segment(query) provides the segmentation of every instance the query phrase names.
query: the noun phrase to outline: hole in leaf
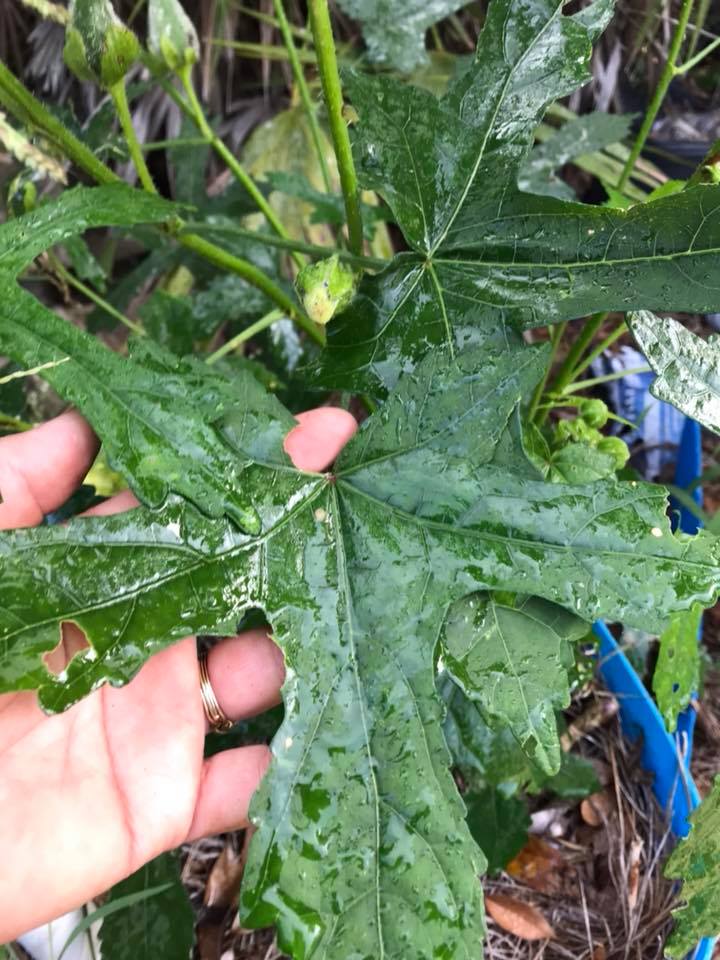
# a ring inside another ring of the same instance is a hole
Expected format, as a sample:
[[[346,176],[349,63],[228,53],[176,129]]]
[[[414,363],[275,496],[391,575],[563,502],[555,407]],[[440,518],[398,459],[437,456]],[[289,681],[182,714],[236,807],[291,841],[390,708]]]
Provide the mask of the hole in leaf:
[[[673,693],[677,693],[679,689],[679,685],[678,683],[674,683],[672,686],[672,691]]]
[[[84,633],[78,625],[70,621],[63,621],[60,626],[60,637],[57,646],[43,656],[43,661],[49,672],[56,676],[60,675],[67,667],[72,659],[84,650],[91,647]]]

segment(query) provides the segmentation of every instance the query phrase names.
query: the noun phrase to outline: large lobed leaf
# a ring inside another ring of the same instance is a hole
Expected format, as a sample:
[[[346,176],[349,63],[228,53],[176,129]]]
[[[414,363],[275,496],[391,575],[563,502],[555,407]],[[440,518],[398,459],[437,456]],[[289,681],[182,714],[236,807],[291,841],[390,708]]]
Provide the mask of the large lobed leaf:
[[[517,181],[547,103],[564,95],[586,80],[592,42],[608,20],[613,4],[600,0],[573,16],[564,16],[560,0],[492,0],[473,63],[439,100],[428,92],[385,77],[350,75],[346,85],[359,116],[354,147],[361,179],[388,202],[411,250],[397,255],[382,273],[365,279],[354,302],[329,326],[328,348],[321,357],[319,375],[323,383],[383,395],[428,348],[444,343],[457,350],[469,342],[514,340],[514,329],[568,320],[602,310],[675,309],[704,312],[720,308],[720,295],[710,276],[720,250],[720,187],[702,187],[624,211],[519,193]]]
[[[224,415],[224,435],[242,449],[243,425],[255,416],[253,459],[242,472],[243,490],[257,512],[262,532],[254,537],[224,519],[209,519],[188,502],[172,497],[159,510],[142,507],[124,516],[78,520],[66,527],[18,531],[0,536],[0,689],[37,688],[46,709],[62,709],[102,683],[127,681],[151,653],[191,632],[230,633],[246,607],[264,608],[286,657],[285,720],[273,743],[274,762],[252,806],[256,827],[242,901],[246,924],[277,922],[283,947],[298,957],[317,955],[343,960],[351,955],[396,958],[475,957],[483,925],[478,873],[483,869],[483,855],[473,844],[451,776],[434,679],[434,653],[447,606],[474,590],[507,590],[540,596],[590,620],[600,615],[646,625],[713,596],[720,585],[717,544],[705,534],[690,538],[670,533],[663,490],[634,482],[571,487],[539,481],[513,440],[512,410],[542,374],[545,351],[525,348],[494,353],[481,347],[454,358],[440,349],[424,360],[346,447],[330,477],[293,471],[280,446],[288,415],[248,389]],[[49,675],[40,658],[56,644],[61,622],[77,622],[92,646],[73,660],[61,678]]]

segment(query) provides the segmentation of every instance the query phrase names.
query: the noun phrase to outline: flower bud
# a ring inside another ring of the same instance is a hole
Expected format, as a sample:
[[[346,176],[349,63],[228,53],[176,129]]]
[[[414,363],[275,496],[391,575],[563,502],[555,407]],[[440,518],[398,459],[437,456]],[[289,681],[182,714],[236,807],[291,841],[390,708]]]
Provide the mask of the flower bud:
[[[71,0],[69,12],[70,16],[66,36],[64,59],[67,65],[80,79],[98,84],[105,89],[109,89],[118,83],[126,74],[138,57],[140,50],[136,36],[116,15],[110,0]]]
[[[153,58],[163,66],[175,72],[186,66],[194,64],[199,59],[199,41],[194,25],[178,0],[149,0],[148,13],[148,48]]]

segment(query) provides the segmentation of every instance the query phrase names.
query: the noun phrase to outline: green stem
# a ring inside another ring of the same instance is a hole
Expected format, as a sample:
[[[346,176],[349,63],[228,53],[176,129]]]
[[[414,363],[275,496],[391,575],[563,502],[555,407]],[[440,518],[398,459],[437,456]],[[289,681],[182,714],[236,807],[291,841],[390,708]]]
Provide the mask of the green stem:
[[[241,54],[248,57],[278,61],[288,61],[288,51],[283,47],[247,42],[212,38],[210,42],[214,45],[232,49]],[[316,64],[316,55],[310,51],[301,51],[297,53],[301,62],[312,65]]]
[[[293,301],[288,295],[265,274],[251,263],[235,256],[194,233],[182,233],[177,238],[179,243],[220,268],[237,274],[263,292],[289,317],[293,320],[314,340],[322,346],[325,342],[324,333]]]
[[[16,432],[26,432],[33,429],[33,425],[17,418],[0,413],[0,430],[10,430]]]
[[[711,0],[700,0],[695,21],[693,25],[693,31],[690,40],[688,50],[688,55],[691,59],[696,50],[700,35],[704,28],[710,9]]]
[[[49,259],[53,270],[61,280],[81,293],[98,307],[110,316],[125,326],[133,333],[139,336],[145,336],[145,331],[141,326],[124,315],[112,305],[68,271],[58,258],[54,254],[49,253]]]
[[[130,155],[142,185],[145,190],[150,193],[158,193],[148,168],[140,145],[135,132],[127,98],[125,83],[125,78],[123,78],[110,88],[109,92],[115,106],[122,129],[129,149]]]
[[[333,193],[328,164],[322,144],[321,133],[314,104],[311,98],[309,90],[284,7],[283,0],[274,0],[274,5],[280,28],[287,51],[295,80],[308,121],[315,149],[320,166],[325,188],[328,193]]]
[[[17,119],[39,130],[71,161],[86,172],[99,183],[104,184],[120,182],[120,178],[108,167],[97,158],[94,153],[79,140],[33,96],[2,62],[0,62],[0,101]]]
[[[671,82],[676,73],[676,65],[695,0],[683,0],[675,32],[672,39],[667,61],[661,74],[658,84],[639,131],[622,172],[617,188],[622,191],[627,183],[649,135]]]
[[[186,65],[178,72],[187,97],[190,116],[207,142],[223,160],[235,177],[247,191],[274,231],[282,238],[289,239],[287,232],[270,205],[253,180],[222,140],[211,128],[196,94],[192,79],[192,65]],[[304,264],[304,260],[295,254],[293,258],[300,269]]]
[[[190,146],[188,147],[205,146],[207,142],[205,137],[190,137],[186,138],[179,138],[167,140],[152,141],[146,142],[141,145],[144,152],[147,153],[169,148]]]
[[[563,393],[565,386],[572,380],[572,372],[599,329],[607,317],[607,313],[601,313],[588,318],[578,336],[571,346],[552,383],[549,393]],[[547,417],[548,413],[547,409],[540,409],[535,419],[538,425],[542,424]]]
[[[609,374],[576,382],[566,387],[564,392],[567,394],[575,393],[598,385],[617,380],[629,375],[646,373],[651,371],[651,367],[647,365],[638,367],[619,370]]]
[[[210,230],[214,234],[227,234],[257,241],[262,244],[288,250],[295,250],[315,258],[324,259],[331,255],[337,255],[339,259],[359,268],[369,270],[382,270],[390,263],[386,259],[367,256],[358,256],[346,250],[308,243],[291,238],[287,239],[251,230],[231,224],[224,224],[188,221],[185,226],[195,232],[200,233],[204,230]]]
[[[0,100],[21,122],[30,122],[45,133],[77,166],[98,182],[104,184],[121,183],[120,178],[53,117],[33,95],[22,86],[0,61]],[[252,264],[193,234],[185,234],[177,239],[186,247],[214,264],[237,274],[262,291],[274,302],[316,342],[323,345],[325,341],[324,334],[273,281]]]
[[[720,37],[717,37],[694,56],[691,57],[681,65],[676,67],[674,71],[674,75],[682,75],[688,72],[700,63],[707,56],[720,46]]]
[[[242,4],[232,0],[234,6],[238,11],[259,21],[277,28],[280,26],[278,20],[270,15],[255,10]],[[306,29],[290,24],[291,33],[303,42],[311,40],[310,33]]]
[[[363,232],[358,183],[347,126],[343,114],[343,101],[335,47],[327,0],[309,0],[308,6],[318,62],[318,67],[327,110],[345,204],[350,248],[353,253],[360,256],[363,246]]]
[[[573,383],[581,373],[588,369],[597,358],[610,346],[623,335],[627,332],[627,326],[624,320],[620,325],[603,339],[578,365],[571,373],[569,383]]]
[[[283,316],[283,311],[274,309],[231,339],[216,351],[206,358],[206,363],[211,365],[215,363],[223,357],[237,349],[241,345],[263,330],[270,326]]]
[[[561,340],[564,332],[567,326],[567,322],[564,322],[550,328],[550,335],[551,351],[542,378],[534,390],[528,410],[528,421],[538,420],[540,406]],[[539,422],[543,422],[541,414]]]

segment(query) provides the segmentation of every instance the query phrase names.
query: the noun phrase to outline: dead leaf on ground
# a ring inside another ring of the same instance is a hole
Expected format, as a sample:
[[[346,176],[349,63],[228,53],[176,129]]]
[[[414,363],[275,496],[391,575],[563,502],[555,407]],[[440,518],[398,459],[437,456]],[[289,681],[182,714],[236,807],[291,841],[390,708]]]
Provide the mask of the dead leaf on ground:
[[[485,905],[488,914],[499,926],[516,937],[528,941],[544,940],[554,938],[555,932],[540,911],[532,905],[507,895],[499,894],[485,896]]]
[[[601,791],[584,799],[580,806],[580,813],[583,820],[587,825],[597,828],[602,826],[609,819],[614,807],[613,799],[607,791]]]
[[[562,892],[563,887],[563,876],[567,867],[567,862],[561,853],[553,846],[541,838],[537,837],[530,837],[523,849],[506,866],[506,872],[516,879],[541,892],[549,894]]]

